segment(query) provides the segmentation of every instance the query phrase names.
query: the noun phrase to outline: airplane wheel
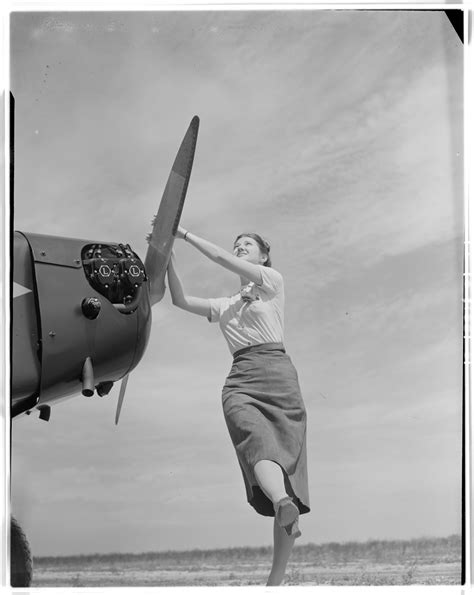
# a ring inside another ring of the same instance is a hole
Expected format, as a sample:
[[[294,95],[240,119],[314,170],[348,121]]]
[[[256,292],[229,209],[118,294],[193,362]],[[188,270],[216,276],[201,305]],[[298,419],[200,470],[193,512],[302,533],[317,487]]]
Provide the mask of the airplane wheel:
[[[11,541],[11,587],[29,587],[32,579],[32,570],[33,566],[30,548],[26,537],[18,522],[11,516],[11,533],[10,537]]]

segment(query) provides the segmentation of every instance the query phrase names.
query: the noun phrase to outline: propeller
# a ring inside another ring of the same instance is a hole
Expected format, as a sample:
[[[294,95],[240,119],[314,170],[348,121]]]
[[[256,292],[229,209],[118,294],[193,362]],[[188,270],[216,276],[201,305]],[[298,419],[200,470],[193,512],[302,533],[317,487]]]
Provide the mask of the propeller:
[[[163,195],[158,211],[152,222],[152,232],[148,237],[149,245],[145,260],[145,269],[150,283],[150,299],[152,306],[162,299],[166,288],[165,283],[165,276],[174,240],[174,235],[177,229],[183,207],[190,176],[193,162],[199,126],[199,119],[196,115],[192,120],[175,158]]]
[[[179,148],[168,178],[158,211],[152,221],[152,232],[146,237],[149,244],[144,262],[149,285],[150,302],[152,306],[162,300],[166,289],[165,280],[166,272],[174,241],[174,236],[178,227],[185,199],[193,163],[199,126],[199,116],[194,116]],[[122,380],[116,411],[115,424],[118,424],[129,375],[128,373]]]
[[[118,400],[115,418],[115,425],[118,425],[118,423],[121,411],[124,398],[127,384],[128,382],[129,374],[127,374],[122,380],[120,387],[119,397]]]

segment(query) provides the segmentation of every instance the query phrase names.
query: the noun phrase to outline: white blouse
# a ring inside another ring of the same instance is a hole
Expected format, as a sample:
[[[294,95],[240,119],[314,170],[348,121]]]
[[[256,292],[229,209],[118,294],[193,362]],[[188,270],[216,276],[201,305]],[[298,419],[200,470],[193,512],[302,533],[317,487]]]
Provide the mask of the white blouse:
[[[210,322],[219,322],[221,330],[232,353],[240,349],[253,345],[276,342],[283,342],[284,326],[284,288],[283,279],[280,273],[272,268],[260,265],[262,284],[258,285],[252,282],[243,287],[239,293],[230,297],[210,298]]]

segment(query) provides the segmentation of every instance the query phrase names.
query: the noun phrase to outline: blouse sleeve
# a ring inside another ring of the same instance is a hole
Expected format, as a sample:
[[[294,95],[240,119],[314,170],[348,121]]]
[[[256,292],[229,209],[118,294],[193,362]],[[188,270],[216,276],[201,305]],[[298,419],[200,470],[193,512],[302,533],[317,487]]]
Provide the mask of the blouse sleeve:
[[[262,279],[262,284],[257,287],[261,288],[265,292],[273,296],[280,292],[283,288],[283,277],[279,272],[272,268],[261,265],[260,267]]]
[[[220,319],[223,303],[226,298],[209,298],[210,306],[210,312],[208,317],[208,321],[212,323],[214,322],[218,322]]]

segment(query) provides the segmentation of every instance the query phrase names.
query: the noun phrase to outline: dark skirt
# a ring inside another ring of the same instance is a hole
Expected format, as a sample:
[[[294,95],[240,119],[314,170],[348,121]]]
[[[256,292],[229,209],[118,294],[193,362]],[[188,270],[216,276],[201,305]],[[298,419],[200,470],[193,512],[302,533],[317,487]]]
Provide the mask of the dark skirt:
[[[222,391],[222,400],[224,415],[243,475],[248,501],[260,515],[274,516],[273,504],[258,485],[253,470],[256,463],[261,460],[270,460],[279,464],[284,473],[286,491],[292,498],[302,514],[310,511],[309,504],[306,449],[306,412],[300,390],[296,371],[282,344],[271,343],[254,346],[235,352],[233,364]]]

